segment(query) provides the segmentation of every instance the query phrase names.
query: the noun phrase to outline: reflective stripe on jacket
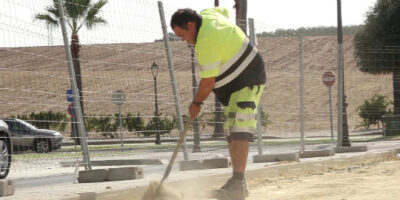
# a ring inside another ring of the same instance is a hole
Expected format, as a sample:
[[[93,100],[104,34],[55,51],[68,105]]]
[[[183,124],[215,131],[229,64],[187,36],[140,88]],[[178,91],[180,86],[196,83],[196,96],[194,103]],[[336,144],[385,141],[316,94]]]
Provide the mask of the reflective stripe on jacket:
[[[222,8],[210,8],[199,12],[202,17],[202,22],[197,36],[195,49],[200,68],[200,74],[202,78],[216,77],[216,82],[213,90],[216,95],[223,105],[227,105],[229,100],[230,94],[241,89],[243,87],[265,83],[266,79],[264,65],[262,58],[255,47],[251,45],[247,37],[239,27],[229,22],[227,10]]]

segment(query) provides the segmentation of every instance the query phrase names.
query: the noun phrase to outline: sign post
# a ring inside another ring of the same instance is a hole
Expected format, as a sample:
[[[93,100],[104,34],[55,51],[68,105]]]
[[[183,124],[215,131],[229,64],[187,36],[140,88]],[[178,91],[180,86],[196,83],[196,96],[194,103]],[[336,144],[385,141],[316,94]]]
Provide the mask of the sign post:
[[[328,87],[329,91],[329,98],[330,118],[331,137],[331,142],[334,143],[333,128],[332,108],[332,102],[331,87],[335,82],[335,74],[333,72],[329,71],[323,74],[322,79],[323,83]]]
[[[119,108],[119,123],[120,133],[121,143],[121,147],[124,147],[123,141],[122,124],[121,110],[121,106],[125,101],[126,96],[125,93],[122,92],[124,91],[118,90],[112,94],[112,102],[118,106]]]
[[[74,103],[70,103],[68,106],[67,110],[68,114],[72,117],[75,117],[76,115],[75,110]]]
[[[66,90],[67,103],[68,102],[73,102],[74,101],[73,96],[73,91],[70,89]]]

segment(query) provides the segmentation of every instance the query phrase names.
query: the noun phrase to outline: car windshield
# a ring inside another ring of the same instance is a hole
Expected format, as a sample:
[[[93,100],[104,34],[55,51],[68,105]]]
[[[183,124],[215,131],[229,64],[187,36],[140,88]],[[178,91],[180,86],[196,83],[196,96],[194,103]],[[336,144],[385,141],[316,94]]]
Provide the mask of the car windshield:
[[[37,129],[36,127],[32,125],[27,122],[20,120],[17,119],[18,122],[29,128],[34,130]]]

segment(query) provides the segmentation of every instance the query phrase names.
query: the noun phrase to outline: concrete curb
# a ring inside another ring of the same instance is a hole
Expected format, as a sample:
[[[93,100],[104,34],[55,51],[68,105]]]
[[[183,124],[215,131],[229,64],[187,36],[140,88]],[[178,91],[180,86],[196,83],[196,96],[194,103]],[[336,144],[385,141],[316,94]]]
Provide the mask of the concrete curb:
[[[275,177],[282,175],[288,176],[293,175],[297,175],[303,173],[320,173],[331,169],[348,167],[354,165],[374,161],[383,161],[393,157],[396,153],[400,153],[400,149],[390,150],[390,151],[374,153],[375,152],[369,152],[369,154],[365,154],[359,155],[355,154],[349,157],[344,158],[340,157],[331,157],[324,160],[310,160],[304,159],[304,162],[298,162],[278,163],[274,165],[267,165],[263,167],[255,169],[249,169],[246,173],[246,179],[248,180],[255,181]],[[76,197],[65,198],[64,200],[90,200],[94,199],[98,200],[119,199],[117,200],[128,199],[132,199],[132,197],[142,196],[147,187],[148,186],[139,186],[134,188],[119,190],[108,192],[90,192],[78,194]],[[231,176],[231,172],[218,173],[220,174],[208,175],[204,175],[189,179],[165,182],[166,186],[170,185],[176,188],[186,188],[188,184],[196,182],[196,187],[201,188],[209,188],[209,185],[222,184]]]
[[[196,160],[182,161],[179,163],[179,167],[180,171],[198,170],[205,169],[225,168],[228,168],[232,166],[231,161],[227,158],[211,158],[213,159]]]
[[[304,158],[319,157],[331,156],[335,155],[335,150],[331,149],[328,149],[324,150],[316,150],[304,151],[304,152],[299,154],[300,158]]]
[[[131,165],[163,165],[162,161],[159,159],[128,159],[126,160],[97,160],[91,161],[92,166],[112,166]],[[61,166],[64,167],[73,167],[77,164],[74,162],[60,162]]]
[[[83,171],[79,171],[79,175],[78,180],[79,183],[91,183],[95,182],[114,181],[128,180],[137,179],[142,179],[143,177],[143,170],[142,168],[134,167],[123,167],[121,168],[99,169]]]
[[[0,181],[0,197],[9,196],[14,194],[15,192],[15,181],[13,180],[7,179],[3,179],[1,180]]]
[[[253,162],[256,163],[272,162],[281,161],[297,161],[299,158],[299,153],[297,152],[293,153],[276,154],[272,154],[254,155],[253,158]]]
[[[335,150],[336,153],[346,153],[361,152],[365,152],[369,149],[368,148],[367,146],[352,146],[348,147],[336,147]]]

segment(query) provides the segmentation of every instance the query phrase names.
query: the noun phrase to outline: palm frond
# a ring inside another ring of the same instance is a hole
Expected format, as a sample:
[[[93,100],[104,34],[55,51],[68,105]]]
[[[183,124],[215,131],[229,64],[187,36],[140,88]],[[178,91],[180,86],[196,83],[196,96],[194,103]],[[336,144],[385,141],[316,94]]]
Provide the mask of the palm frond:
[[[102,24],[100,23],[104,24],[108,22],[104,19],[100,17],[95,17],[93,18],[89,21],[90,20],[86,21],[86,25],[88,29],[94,28],[92,27],[97,24]]]
[[[35,15],[35,19],[36,19],[40,20],[45,21],[46,24],[50,26],[58,26],[58,21],[59,20],[55,19],[49,15],[47,14],[39,14],[41,13]]]
[[[85,20],[87,28],[90,29],[96,24],[107,23],[107,22],[104,18],[100,17],[97,16],[97,15],[102,7],[107,3],[107,0],[101,0],[97,2],[92,6],[90,8],[88,11],[87,15]]]
[[[91,1],[92,0],[66,0],[65,3],[65,12],[66,12],[68,17],[75,19],[82,18],[85,14],[89,8]]]
[[[60,17],[59,12],[59,11],[58,7],[47,7],[46,10],[48,12],[55,16],[57,18],[59,18]]]

